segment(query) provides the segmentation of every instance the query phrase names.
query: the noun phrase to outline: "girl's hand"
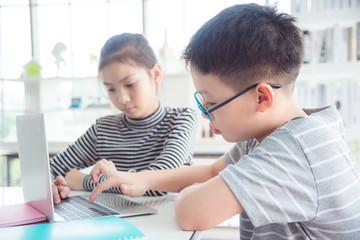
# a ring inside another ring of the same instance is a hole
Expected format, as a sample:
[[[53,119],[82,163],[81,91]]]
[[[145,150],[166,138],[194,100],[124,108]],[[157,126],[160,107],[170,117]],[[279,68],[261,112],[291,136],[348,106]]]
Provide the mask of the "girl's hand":
[[[145,172],[133,173],[128,172],[118,171],[112,161],[110,161],[103,159],[96,164],[93,168],[90,175],[94,184],[97,182],[101,173],[107,178],[103,182],[99,183],[93,191],[89,199],[89,203],[92,203],[100,193],[112,187],[120,187],[122,193],[126,194],[132,197],[141,196],[145,193],[147,189],[146,180]]]
[[[68,187],[66,182],[63,176],[58,176],[55,180],[51,182],[52,187],[53,201],[56,204],[60,204],[61,200],[62,199],[66,198],[69,194],[70,192],[70,188]]]
[[[65,179],[68,187],[73,190],[84,190],[83,187],[83,181],[86,176],[86,174],[81,172],[76,169],[72,169],[65,174]]]

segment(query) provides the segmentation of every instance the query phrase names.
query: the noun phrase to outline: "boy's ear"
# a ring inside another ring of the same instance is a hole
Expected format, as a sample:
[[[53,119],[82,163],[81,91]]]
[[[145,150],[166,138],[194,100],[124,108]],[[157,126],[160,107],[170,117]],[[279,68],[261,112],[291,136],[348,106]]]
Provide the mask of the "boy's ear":
[[[257,100],[257,110],[260,112],[264,112],[271,108],[273,106],[275,99],[275,95],[272,87],[268,84],[264,83],[260,83],[256,88]]]
[[[153,77],[155,81],[156,84],[159,84],[161,82],[162,76],[162,69],[160,65],[159,64],[155,64],[152,70]]]

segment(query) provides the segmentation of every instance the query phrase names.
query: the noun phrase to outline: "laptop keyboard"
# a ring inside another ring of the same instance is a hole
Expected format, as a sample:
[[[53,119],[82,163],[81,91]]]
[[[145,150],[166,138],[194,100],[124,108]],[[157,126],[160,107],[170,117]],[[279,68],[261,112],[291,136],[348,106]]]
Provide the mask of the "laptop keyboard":
[[[96,203],[89,204],[87,199],[81,196],[73,196],[62,200],[62,203],[58,205],[54,205],[54,212],[62,217],[66,220],[71,220],[91,218],[104,216],[115,215],[120,214],[112,210]]]

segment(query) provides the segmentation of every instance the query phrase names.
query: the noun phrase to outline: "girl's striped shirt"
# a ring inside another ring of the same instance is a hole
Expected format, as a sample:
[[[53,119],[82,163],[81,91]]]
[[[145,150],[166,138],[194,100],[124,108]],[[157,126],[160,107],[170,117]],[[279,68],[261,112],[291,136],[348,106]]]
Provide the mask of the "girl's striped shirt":
[[[52,179],[60,175],[64,176],[71,168],[82,169],[91,166],[101,159],[111,160],[118,170],[135,172],[145,170],[154,170],[178,168],[184,166],[192,164],[193,146],[197,125],[197,113],[193,110],[189,108],[179,108],[165,107],[161,105],[156,112],[150,116],[144,119],[131,119],[124,114],[113,115],[100,118],[79,138],[63,152],[55,155],[50,161]],[[88,174],[83,181],[83,188],[88,191],[92,191],[96,185],[91,182],[91,178]],[[165,193],[154,191],[147,191],[146,195],[154,196],[159,195],[163,195]],[[120,188],[110,188],[110,192],[121,193]],[[101,175],[99,181],[103,181],[106,177]]]

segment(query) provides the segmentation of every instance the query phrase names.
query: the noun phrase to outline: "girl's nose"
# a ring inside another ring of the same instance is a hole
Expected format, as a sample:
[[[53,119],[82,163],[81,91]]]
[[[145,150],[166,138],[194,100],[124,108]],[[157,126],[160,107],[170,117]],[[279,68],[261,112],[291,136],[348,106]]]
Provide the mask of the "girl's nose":
[[[128,93],[126,91],[122,91],[121,93],[120,91],[117,97],[119,105],[120,104],[124,105],[128,102],[130,101],[130,97]]]

